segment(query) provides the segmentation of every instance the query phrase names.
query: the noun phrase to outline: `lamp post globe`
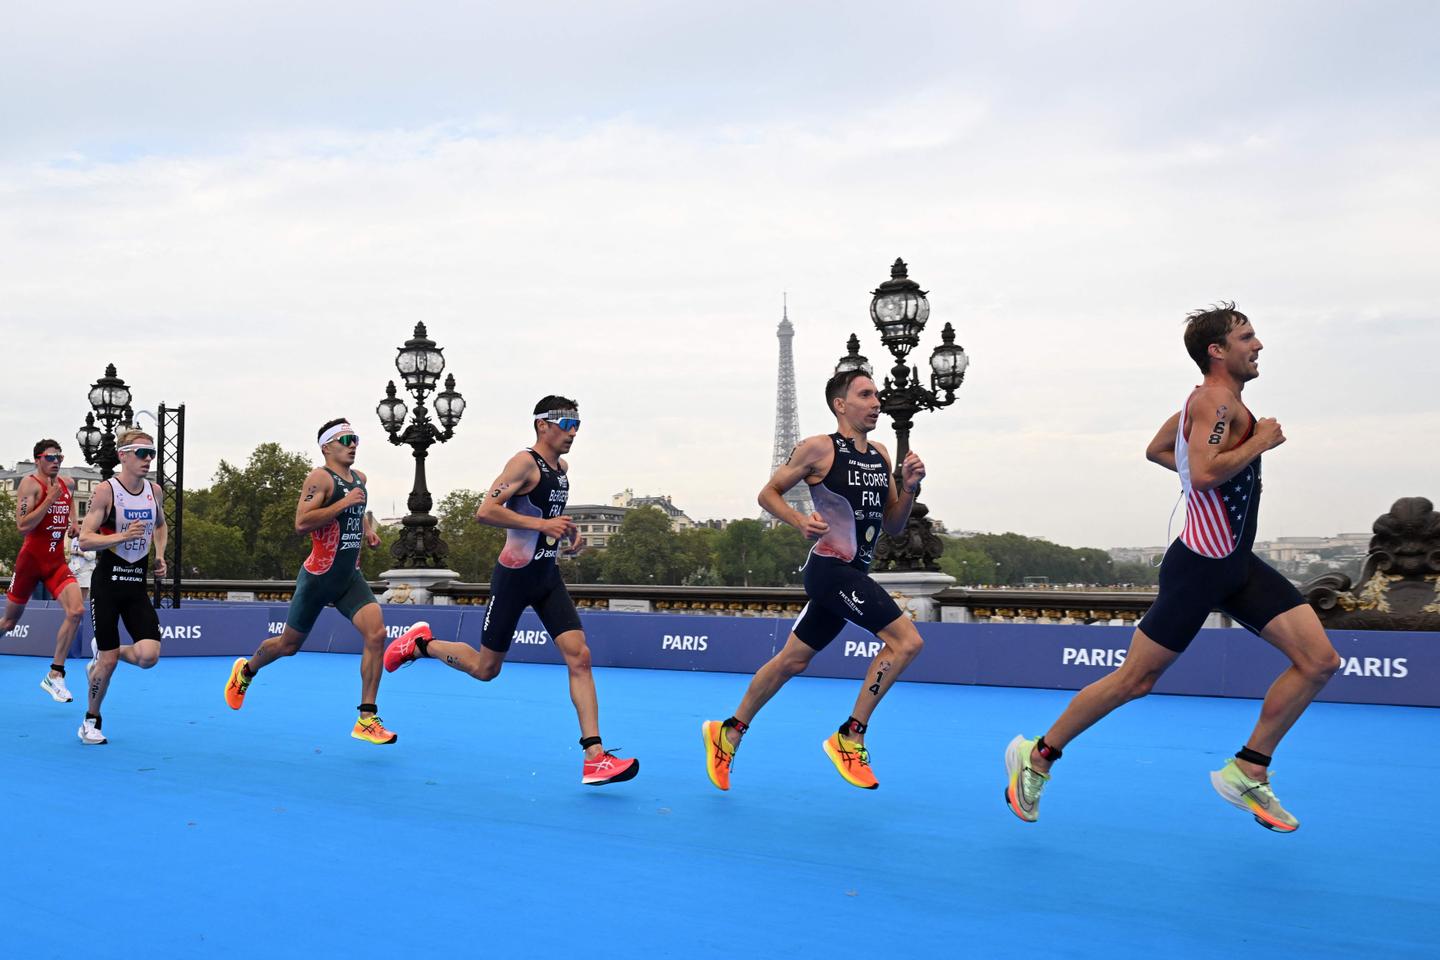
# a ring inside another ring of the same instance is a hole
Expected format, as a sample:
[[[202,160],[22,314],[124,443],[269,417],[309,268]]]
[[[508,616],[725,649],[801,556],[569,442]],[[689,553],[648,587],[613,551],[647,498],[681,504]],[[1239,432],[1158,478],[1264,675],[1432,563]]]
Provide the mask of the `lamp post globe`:
[[[442,349],[429,339],[423,322],[416,322],[413,337],[397,350],[396,366],[408,390],[413,394],[423,395],[433,390],[445,365]]]
[[[908,268],[903,259],[897,258],[891,268],[891,279],[880,284],[872,293],[870,313],[873,322],[880,333],[882,342],[895,356],[897,363],[901,362],[918,343],[930,312],[929,302],[925,291],[921,290],[918,284],[908,277]]]
[[[834,370],[836,374],[844,373],[853,370],[861,370],[868,375],[873,375],[873,366],[867,358],[859,353],[859,339],[853,332],[847,342],[847,353],[837,363]]]

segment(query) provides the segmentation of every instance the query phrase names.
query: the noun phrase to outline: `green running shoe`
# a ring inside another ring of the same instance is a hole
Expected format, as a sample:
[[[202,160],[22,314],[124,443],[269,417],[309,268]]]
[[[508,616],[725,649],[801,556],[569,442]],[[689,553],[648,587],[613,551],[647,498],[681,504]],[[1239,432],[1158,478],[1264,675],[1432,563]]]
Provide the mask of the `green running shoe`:
[[[1268,781],[1257,781],[1250,778],[1239,769],[1234,758],[1230,758],[1220,770],[1211,772],[1210,777],[1215,790],[1228,802],[1252,815],[1261,826],[1271,830],[1286,833],[1295,831],[1299,825],[1299,820],[1283,808],[1274,794]]]
[[[1038,821],[1038,806],[1041,794],[1050,777],[1035,770],[1030,764],[1030,757],[1037,739],[1027,739],[1018,734],[1008,745],[1005,756],[1006,766],[1009,778],[1005,791],[1006,804],[1016,816],[1027,822]]]

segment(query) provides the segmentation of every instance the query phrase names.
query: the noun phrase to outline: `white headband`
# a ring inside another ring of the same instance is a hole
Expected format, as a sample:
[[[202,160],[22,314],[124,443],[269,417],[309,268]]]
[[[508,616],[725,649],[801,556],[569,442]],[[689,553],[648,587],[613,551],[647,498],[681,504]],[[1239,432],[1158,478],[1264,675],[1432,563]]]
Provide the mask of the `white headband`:
[[[345,434],[356,433],[349,423],[341,423],[331,428],[322,434],[319,440],[319,445],[322,447],[326,444]]]
[[[579,419],[578,409],[564,409],[562,410],[553,410],[535,415],[535,420],[553,421],[568,418]]]
[[[131,452],[142,449],[154,449],[155,445],[153,441],[148,443],[133,443],[124,445],[119,447],[117,451],[124,452]]]

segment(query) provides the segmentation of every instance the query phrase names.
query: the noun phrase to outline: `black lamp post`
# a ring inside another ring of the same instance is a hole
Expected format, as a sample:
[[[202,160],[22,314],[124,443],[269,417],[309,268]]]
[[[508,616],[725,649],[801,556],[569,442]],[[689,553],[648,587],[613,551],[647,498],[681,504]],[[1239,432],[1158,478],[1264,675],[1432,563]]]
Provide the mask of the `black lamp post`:
[[[402,520],[403,532],[392,550],[399,568],[439,569],[443,567],[448,546],[439,535],[436,518],[429,513],[434,503],[426,484],[425,463],[430,445],[450,440],[465,408],[465,400],[455,389],[454,375],[447,376],[444,389],[434,396],[434,406],[440,428],[431,419],[425,403],[426,396],[434,391],[445,365],[443,350],[427,337],[424,323],[417,323],[412,338],[398,349],[396,365],[405,387],[415,399],[416,405],[409,426],[405,425],[407,410],[405,402],[397,397],[394,381],[388,383],[385,398],[377,405],[376,412],[393,445],[411,445],[416,464],[414,486],[406,503],[410,513]]]
[[[117,374],[114,364],[108,364],[103,375],[89,389],[88,398],[93,412],[86,414],[86,423],[76,432],[76,438],[87,463],[99,467],[102,479],[110,478],[119,462],[115,441],[115,429],[118,425],[132,423],[133,413],[130,405],[132,397],[131,390]],[[101,426],[95,425],[98,417]]]
[[[880,389],[881,410],[892,418],[897,439],[895,458],[896,477],[900,478],[900,467],[909,451],[909,435],[917,412],[944,408],[955,402],[955,392],[962,384],[969,360],[962,347],[956,345],[954,328],[947,322],[942,332],[942,344],[934,349],[929,359],[931,374],[929,388],[922,384],[918,368],[907,364],[906,357],[918,345],[931,309],[925,292],[909,277],[906,264],[898,257],[891,268],[891,278],[872,292],[870,316],[896,363]],[[901,538],[881,537],[874,556],[880,570],[936,570],[944,548],[927,517],[928,509],[917,501]],[[859,368],[871,373],[871,363],[859,353],[859,339],[852,333],[847,345],[848,353],[837,362],[836,373]]]

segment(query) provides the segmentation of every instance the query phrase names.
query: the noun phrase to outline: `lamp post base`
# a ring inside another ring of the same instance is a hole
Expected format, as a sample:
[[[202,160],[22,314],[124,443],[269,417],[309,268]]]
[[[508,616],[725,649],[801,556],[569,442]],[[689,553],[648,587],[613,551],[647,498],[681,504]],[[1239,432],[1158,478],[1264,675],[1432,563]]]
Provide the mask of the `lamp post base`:
[[[435,597],[431,589],[440,583],[459,579],[460,573],[449,569],[397,568],[382,572],[379,577],[387,583],[387,589],[380,599],[382,603],[395,604],[428,604],[447,605],[451,603],[449,597]]]
[[[892,595],[903,612],[916,621],[932,622],[940,619],[937,602],[933,599],[934,595],[954,585],[958,581],[945,573],[920,571],[872,572],[871,577]]]

